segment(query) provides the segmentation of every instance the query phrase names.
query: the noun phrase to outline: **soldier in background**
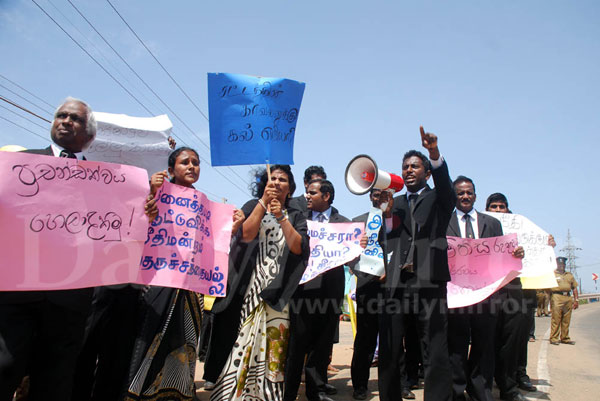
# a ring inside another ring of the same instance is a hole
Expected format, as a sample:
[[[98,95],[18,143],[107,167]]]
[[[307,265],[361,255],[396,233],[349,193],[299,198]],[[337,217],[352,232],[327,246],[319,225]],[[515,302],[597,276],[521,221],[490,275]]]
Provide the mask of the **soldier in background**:
[[[549,316],[550,314],[548,310],[549,301],[550,299],[550,295],[547,289],[538,289],[536,293],[537,301],[537,314],[536,312],[537,317],[545,316]]]
[[[572,310],[578,308],[578,299],[577,282],[571,273],[565,271],[566,257],[557,257],[557,267],[555,274],[558,284],[558,286],[551,289],[551,305],[552,313],[550,343],[553,345],[566,344],[573,345],[576,343],[569,338],[569,328]],[[559,332],[560,334],[560,343],[559,340]],[[570,294],[573,293],[573,298]]]

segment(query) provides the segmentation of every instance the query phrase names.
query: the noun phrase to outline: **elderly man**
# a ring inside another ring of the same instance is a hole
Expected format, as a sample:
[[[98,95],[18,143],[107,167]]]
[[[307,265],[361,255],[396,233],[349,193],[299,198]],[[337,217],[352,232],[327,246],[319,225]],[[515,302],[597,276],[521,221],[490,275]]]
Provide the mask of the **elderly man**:
[[[29,400],[64,401],[70,400],[75,365],[83,338],[86,320],[90,308],[93,288],[75,290],[0,292],[0,401],[11,401],[15,390],[25,375],[30,375]],[[56,111],[51,130],[52,144],[44,149],[32,149],[25,152],[52,156],[83,159],[82,151],[94,140],[96,132],[96,123],[90,107],[84,101],[68,98]]]

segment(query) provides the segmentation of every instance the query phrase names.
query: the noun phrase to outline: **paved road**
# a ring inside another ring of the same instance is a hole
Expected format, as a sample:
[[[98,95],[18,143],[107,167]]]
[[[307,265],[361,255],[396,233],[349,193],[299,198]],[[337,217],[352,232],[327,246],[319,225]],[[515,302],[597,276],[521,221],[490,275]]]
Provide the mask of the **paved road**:
[[[574,314],[571,323],[571,338],[576,341],[576,345],[567,345],[553,346],[549,344],[550,317],[536,318],[536,341],[529,343],[528,372],[534,384],[539,387],[537,392],[524,394],[529,400],[582,401],[600,400],[600,303],[581,306]],[[330,376],[329,382],[338,389],[338,394],[330,397],[336,400],[352,400],[352,388],[350,378],[350,366],[353,338],[350,322],[340,322],[340,343],[334,347],[333,363],[341,372]],[[371,368],[370,393],[368,400],[379,400],[377,389],[377,368]],[[197,368],[197,386],[201,389],[203,385],[202,378],[202,363]],[[197,394],[200,401],[208,401],[209,393],[200,389]],[[423,400],[423,389],[414,391],[418,400]],[[303,387],[301,387],[299,401],[306,401]],[[494,394],[499,399],[497,389]]]

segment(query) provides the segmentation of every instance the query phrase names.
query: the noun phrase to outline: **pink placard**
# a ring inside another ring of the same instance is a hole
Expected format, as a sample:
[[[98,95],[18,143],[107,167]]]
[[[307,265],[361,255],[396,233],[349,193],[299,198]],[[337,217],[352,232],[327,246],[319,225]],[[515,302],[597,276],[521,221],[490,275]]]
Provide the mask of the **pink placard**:
[[[482,301],[516,277],[517,277],[522,267],[521,260],[511,255],[518,244],[516,233],[503,236],[478,239],[470,239],[448,236],[448,260],[451,277],[451,281],[447,286],[448,308],[454,308],[468,306]]]
[[[148,233],[140,266],[138,282],[153,285],[180,288],[220,297],[225,296],[228,270],[228,262],[234,206],[210,201],[204,194],[192,188],[183,187],[165,182],[157,194],[159,214],[148,229]]]
[[[0,232],[3,267],[0,271],[0,290],[39,290],[70,289],[131,282],[135,281],[148,225],[144,210],[145,199],[149,191],[148,178],[145,170],[129,166],[23,153],[0,152],[0,169],[3,178],[0,182]]]

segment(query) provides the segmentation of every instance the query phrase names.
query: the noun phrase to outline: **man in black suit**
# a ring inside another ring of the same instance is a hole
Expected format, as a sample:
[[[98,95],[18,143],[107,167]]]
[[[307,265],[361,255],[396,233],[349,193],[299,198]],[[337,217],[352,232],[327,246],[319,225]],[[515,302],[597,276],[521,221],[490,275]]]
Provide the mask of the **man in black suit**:
[[[377,305],[381,296],[381,282],[379,277],[366,273],[358,271],[353,271],[357,278],[356,295],[356,333],[354,341],[351,369],[352,384],[354,389],[353,398],[359,400],[365,400],[367,397],[367,390],[371,366],[376,348],[379,329]],[[370,192],[370,199],[373,207],[380,207],[382,190],[373,188]],[[353,218],[352,221],[359,222],[365,222],[368,220],[369,212]]]
[[[392,252],[390,262],[386,263],[386,278],[380,324],[379,381],[380,400],[385,401],[398,401],[402,395],[401,381],[404,352],[402,340],[406,332],[405,317],[415,317],[423,355],[425,390],[425,400],[445,401],[451,399],[452,383],[447,343],[447,316],[446,283],[451,279],[448,268],[446,231],[455,203],[455,196],[446,164],[438,149],[436,134],[425,133],[421,126],[421,144],[428,150],[429,159],[421,153],[413,150],[403,156],[402,174],[408,193],[395,198],[391,218],[385,223],[390,231],[382,245],[385,254]],[[432,189],[426,183],[432,174],[436,188]]]
[[[338,393],[335,387],[327,383],[327,368],[337,326],[339,321],[340,307],[344,295],[345,279],[344,266],[339,266],[323,273],[298,287],[290,303],[290,338],[286,368],[284,401],[292,401],[296,399],[303,367],[305,366],[306,397],[310,401],[330,401],[329,395]],[[347,218],[339,214],[331,205],[334,199],[334,188],[332,183],[326,180],[315,179],[310,181],[307,190],[307,219],[327,223],[337,223],[350,222]]]
[[[483,401],[493,401],[492,389],[494,369],[494,337],[496,325],[496,313],[492,305],[496,296],[492,295],[479,303],[465,307],[450,309],[448,317],[448,345],[452,370],[453,388],[453,401],[467,400],[464,394],[465,389],[472,399]],[[458,176],[453,184],[454,189],[457,197],[456,210],[452,215],[447,232],[448,236],[476,239],[503,236],[502,226],[498,220],[485,214],[479,213],[473,207],[476,200],[475,186],[470,178],[463,176]],[[515,249],[514,255],[518,257],[523,251],[523,247]]]
[[[0,293],[0,401],[11,401],[16,388],[24,376],[30,374],[29,400],[66,401],[71,399],[74,369],[84,333],[85,325],[91,302],[93,288],[86,289],[53,291],[15,291]],[[51,129],[52,144],[44,149],[32,149],[25,152],[52,156],[83,159],[82,152],[93,140],[96,132],[96,123],[90,107],[83,101],[67,97],[65,102],[57,109]],[[11,268],[20,269],[24,267],[14,266]]]
[[[526,318],[527,302],[524,298],[521,280],[517,277],[497,292],[498,312],[495,337],[495,370],[494,375],[502,400],[525,400],[518,390],[518,386],[527,391],[534,391],[537,389],[531,383],[527,374],[523,372],[519,376],[519,359],[522,354],[524,345],[526,350],[529,329]],[[502,193],[493,193],[486,201],[486,211],[502,213],[513,213],[509,210],[507,198]],[[522,369],[525,370],[526,364]]]
[[[302,212],[306,214],[308,210],[307,207],[308,191],[308,187],[311,180],[318,179],[327,180],[327,175],[322,166],[313,165],[305,169],[303,182],[304,181],[305,192],[296,197],[290,199],[288,207],[293,208]]]

